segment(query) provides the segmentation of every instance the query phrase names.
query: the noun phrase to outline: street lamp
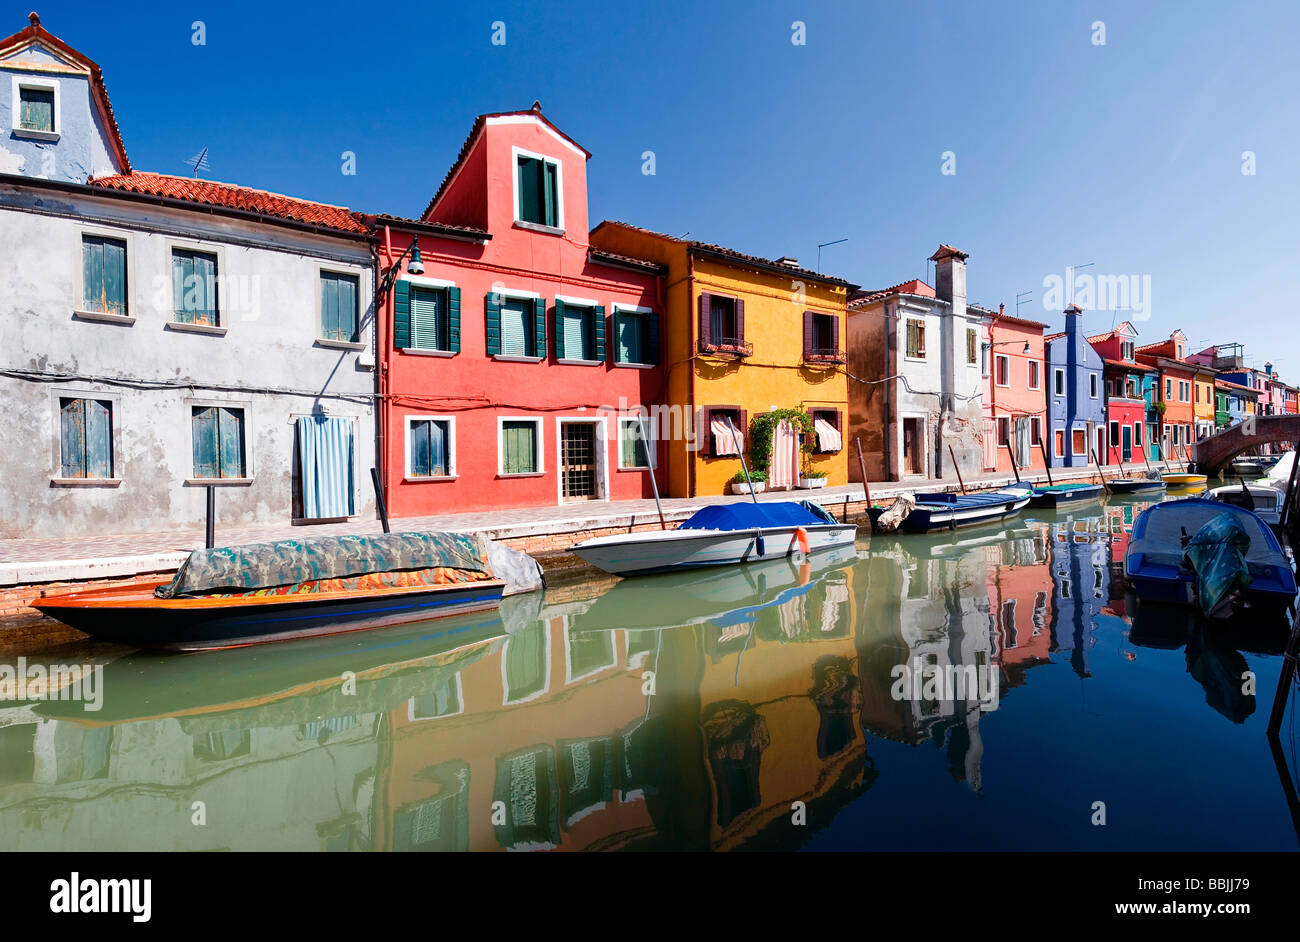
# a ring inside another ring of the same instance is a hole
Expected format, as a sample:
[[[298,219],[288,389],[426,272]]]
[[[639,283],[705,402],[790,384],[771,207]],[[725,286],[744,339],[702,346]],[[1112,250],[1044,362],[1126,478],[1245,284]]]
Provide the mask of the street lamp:
[[[380,288],[380,297],[384,296],[391,290],[403,260],[409,254],[410,258],[406,269],[407,273],[414,275],[422,275],[425,270],[423,265],[417,235],[399,257],[394,265],[389,268],[383,277]]]

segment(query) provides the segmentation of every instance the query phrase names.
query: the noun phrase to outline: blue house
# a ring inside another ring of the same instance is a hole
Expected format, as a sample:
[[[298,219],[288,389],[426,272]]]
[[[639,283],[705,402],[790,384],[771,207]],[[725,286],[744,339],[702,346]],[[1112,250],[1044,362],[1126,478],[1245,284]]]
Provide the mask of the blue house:
[[[1051,467],[1083,468],[1091,463],[1093,449],[1098,456],[1106,454],[1106,402],[1104,388],[1104,361],[1084,335],[1082,327],[1082,308],[1072,303],[1065,310],[1065,331],[1046,337],[1046,356],[1048,376],[1047,403],[1049,461]]]

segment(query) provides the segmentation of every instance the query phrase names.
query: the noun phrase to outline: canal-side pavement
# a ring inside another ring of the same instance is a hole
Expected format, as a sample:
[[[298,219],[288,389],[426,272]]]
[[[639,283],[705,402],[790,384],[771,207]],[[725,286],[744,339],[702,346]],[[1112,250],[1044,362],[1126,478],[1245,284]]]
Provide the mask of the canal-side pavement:
[[[174,571],[193,549],[204,546],[203,530],[180,531],[89,537],[70,536],[0,540],[0,616],[28,611],[26,603],[41,592],[23,587],[119,578]],[[654,500],[647,499],[392,519],[392,530],[441,530],[476,533],[537,555],[558,554],[574,543],[594,535],[658,528],[659,519]],[[380,533],[382,528],[379,520],[362,520],[306,526],[222,527],[217,511],[216,544],[226,545],[331,535]],[[829,488],[761,493],[759,501],[814,499],[840,518],[860,519],[866,505],[861,484]],[[955,480],[886,482],[869,484],[873,504],[918,491],[958,491],[961,485]],[[747,495],[663,499],[665,522],[674,525],[709,503],[750,500]],[[994,488],[1015,482],[1011,475],[991,474],[965,479],[967,489]],[[1075,469],[1052,472],[1056,482],[1096,479],[1096,470]],[[1025,482],[1046,483],[1046,474],[1024,474]]]

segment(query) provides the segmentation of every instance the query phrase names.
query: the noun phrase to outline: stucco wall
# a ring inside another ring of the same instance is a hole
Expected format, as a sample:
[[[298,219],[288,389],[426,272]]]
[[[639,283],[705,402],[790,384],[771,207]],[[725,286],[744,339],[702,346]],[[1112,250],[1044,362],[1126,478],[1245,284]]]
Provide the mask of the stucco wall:
[[[374,514],[368,472],[374,457],[373,384],[370,314],[373,285],[370,253],[366,244],[189,212],[150,208],[111,198],[67,196],[15,187],[0,187],[0,370],[0,390],[6,403],[0,471],[5,487],[0,537],[135,532],[200,527],[205,519],[205,488],[184,483],[193,476],[190,405],[226,402],[246,408],[246,446],[252,483],[219,487],[218,526],[291,522],[293,507],[294,416],[318,413],[354,419],[355,505],[360,517]],[[112,401],[115,486],[59,486],[59,395],[87,396]],[[223,336],[173,328],[170,255],[173,244],[197,246],[218,253]],[[77,315],[82,305],[82,233],[107,234],[127,242],[128,314],[135,322],[106,322]],[[321,267],[358,275],[364,349],[340,349],[320,344],[319,283]]]

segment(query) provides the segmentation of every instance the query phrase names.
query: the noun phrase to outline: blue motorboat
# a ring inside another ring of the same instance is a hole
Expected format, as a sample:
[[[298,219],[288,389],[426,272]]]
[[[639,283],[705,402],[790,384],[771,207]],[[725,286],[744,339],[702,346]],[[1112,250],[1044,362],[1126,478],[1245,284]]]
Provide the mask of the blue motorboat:
[[[918,493],[915,498],[915,505],[900,527],[903,531],[916,533],[949,530],[999,521],[1018,514],[1030,501],[1030,490],[1029,486],[1012,486],[996,490],[971,494],[939,493]],[[881,512],[879,508],[872,508],[873,521]]]
[[[1259,516],[1243,508],[1208,499],[1186,498],[1153,505],[1141,513],[1135,523],[1125,561],[1125,572],[1139,600],[1181,605],[1199,605],[1208,616],[1226,617],[1247,608],[1268,613],[1287,612],[1294,604],[1298,588],[1291,566],[1271,529]]]
[[[1094,501],[1100,499],[1103,491],[1102,485],[1079,482],[1060,484],[1033,488],[1029,503],[1035,507],[1057,507]]]

